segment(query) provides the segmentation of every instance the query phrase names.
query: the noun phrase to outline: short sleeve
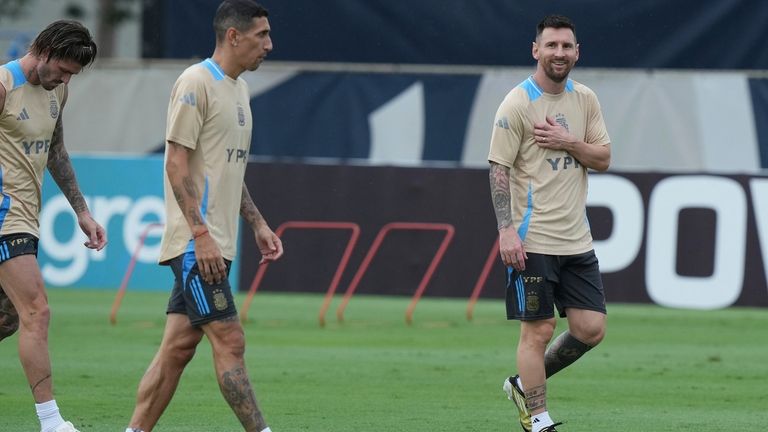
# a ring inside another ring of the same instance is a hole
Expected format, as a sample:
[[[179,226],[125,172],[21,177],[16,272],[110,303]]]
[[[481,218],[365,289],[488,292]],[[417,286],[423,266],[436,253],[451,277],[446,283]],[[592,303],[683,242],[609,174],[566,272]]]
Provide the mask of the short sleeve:
[[[507,97],[498,108],[495,118],[493,126],[488,160],[508,167],[512,167],[519,151],[524,131],[524,125],[519,105],[512,102],[511,98]]]
[[[587,106],[587,123],[585,141],[590,144],[603,145],[610,144],[610,139],[602,114],[600,105],[596,95],[590,91]]]
[[[205,120],[207,101],[205,85],[202,78],[192,74],[186,73],[181,75],[174,85],[170,98],[167,117],[166,140],[171,141],[192,149],[196,149],[200,131]]]

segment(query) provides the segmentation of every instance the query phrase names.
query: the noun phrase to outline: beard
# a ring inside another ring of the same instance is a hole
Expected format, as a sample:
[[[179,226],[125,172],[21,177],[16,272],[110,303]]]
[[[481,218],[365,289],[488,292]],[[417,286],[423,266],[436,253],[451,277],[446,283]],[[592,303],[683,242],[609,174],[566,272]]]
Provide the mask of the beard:
[[[562,72],[556,72],[550,62],[550,64],[543,68],[546,76],[552,81],[557,83],[561,83],[568,78],[568,76],[573,66],[573,64],[568,65]]]
[[[55,89],[62,82],[60,81],[52,80],[50,68],[45,64],[41,64],[37,71],[40,84],[45,90],[49,91]]]

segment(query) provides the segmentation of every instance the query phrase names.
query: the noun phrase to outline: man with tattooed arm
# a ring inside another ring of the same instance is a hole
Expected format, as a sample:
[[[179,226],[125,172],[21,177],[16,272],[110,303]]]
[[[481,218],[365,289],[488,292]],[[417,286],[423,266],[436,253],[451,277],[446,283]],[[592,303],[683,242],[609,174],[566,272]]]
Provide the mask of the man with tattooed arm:
[[[63,111],[67,98],[69,80],[95,59],[97,48],[88,30],[78,22],[61,20],[50,24],[35,38],[26,56],[0,66],[0,341],[19,330],[18,349],[20,360],[30,386],[43,432],[77,432],[72,423],[63,420],[53,395],[53,386],[48,341],[50,313],[42,276],[37,260],[42,179],[46,167],[76,214],[78,224],[87,237],[85,247],[100,250],[108,243],[105,231],[92,217],[85,200],[79,189],[71,163],[63,142]]]
[[[602,340],[605,330],[605,296],[586,215],[587,169],[606,171],[610,162],[610,143],[597,98],[589,88],[567,77],[580,56],[573,22],[565,16],[549,15],[538,24],[531,54],[537,62],[535,73],[509,92],[496,113],[489,155],[491,193],[499,231],[500,256],[507,271],[507,319],[521,321],[517,355],[518,375],[504,379],[503,389],[517,406],[520,424],[525,432],[555,432],[557,424],[550,418],[547,408],[547,378],[571,364]],[[567,319],[568,327],[547,347],[555,331],[555,307]]]
[[[185,367],[193,357],[197,346],[205,335],[212,346],[216,373],[221,393],[247,432],[269,432],[256,400],[246,369],[244,357],[245,339],[227,279],[236,250],[239,213],[253,231],[264,262],[277,260],[283,253],[282,245],[254,204],[244,181],[251,140],[252,121],[248,86],[240,76],[243,72],[256,70],[272,48],[267,11],[253,0],[225,0],[219,6],[213,22],[217,45],[211,57],[186,69],[177,80],[171,94],[167,119],[164,186],[167,220],[161,244],[160,263],[170,266],[176,278],[168,305],[165,331],[159,350],[139,384],[136,404],[127,432],[150,432],[170,402]],[[199,430],[214,430],[216,425],[199,425]]]

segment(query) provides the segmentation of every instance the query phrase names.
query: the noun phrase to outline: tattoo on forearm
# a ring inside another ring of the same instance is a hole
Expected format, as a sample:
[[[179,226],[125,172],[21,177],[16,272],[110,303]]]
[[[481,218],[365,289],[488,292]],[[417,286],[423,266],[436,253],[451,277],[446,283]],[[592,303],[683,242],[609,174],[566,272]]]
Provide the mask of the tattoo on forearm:
[[[533,411],[542,408],[546,408],[546,384],[540,386],[525,390],[526,402],[529,411]]]
[[[51,375],[49,374],[40,380],[35,384],[31,386],[31,390],[34,396],[34,393],[37,387],[41,384],[47,380],[51,379]]]
[[[50,144],[47,167],[52,177],[76,213],[87,210],[86,202],[79,189],[71,162],[67,152],[63,144],[63,130],[62,117],[58,118]]]
[[[509,168],[492,162],[489,175],[491,192],[494,209],[497,221],[497,229],[508,227],[512,224],[511,204],[511,198],[509,182]]]
[[[242,366],[238,366],[233,369],[222,374],[220,383],[222,392],[227,402],[235,413],[246,431],[260,431],[266,428],[266,424],[260,411],[246,371]]]
[[[255,205],[245,184],[243,184],[242,191],[240,213],[241,215],[251,227],[255,226],[259,223],[263,222],[264,219],[258,209]]]
[[[181,179],[181,185],[171,184],[174,196],[180,208],[189,218],[192,225],[203,225],[203,221],[199,209],[195,207],[196,203],[199,202],[199,194],[192,178],[187,176]]]

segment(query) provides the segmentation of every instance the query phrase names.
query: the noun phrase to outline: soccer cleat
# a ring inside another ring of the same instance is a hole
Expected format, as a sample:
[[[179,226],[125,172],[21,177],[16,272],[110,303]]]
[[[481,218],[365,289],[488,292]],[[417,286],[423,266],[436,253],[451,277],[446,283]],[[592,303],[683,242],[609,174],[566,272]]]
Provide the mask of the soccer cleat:
[[[530,412],[527,409],[525,397],[523,390],[517,384],[519,375],[515,375],[514,377],[508,377],[504,382],[503,389],[509,399],[513,401],[517,407],[519,416],[519,422],[524,432],[531,432],[532,429]]]
[[[52,431],[54,432],[79,432],[73,425],[71,422],[68,421],[61,424]]]
[[[556,427],[557,426],[562,425],[562,422],[557,422],[559,423],[555,423],[552,425],[548,426],[543,429],[540,430],[540,432],[557,432]]]

